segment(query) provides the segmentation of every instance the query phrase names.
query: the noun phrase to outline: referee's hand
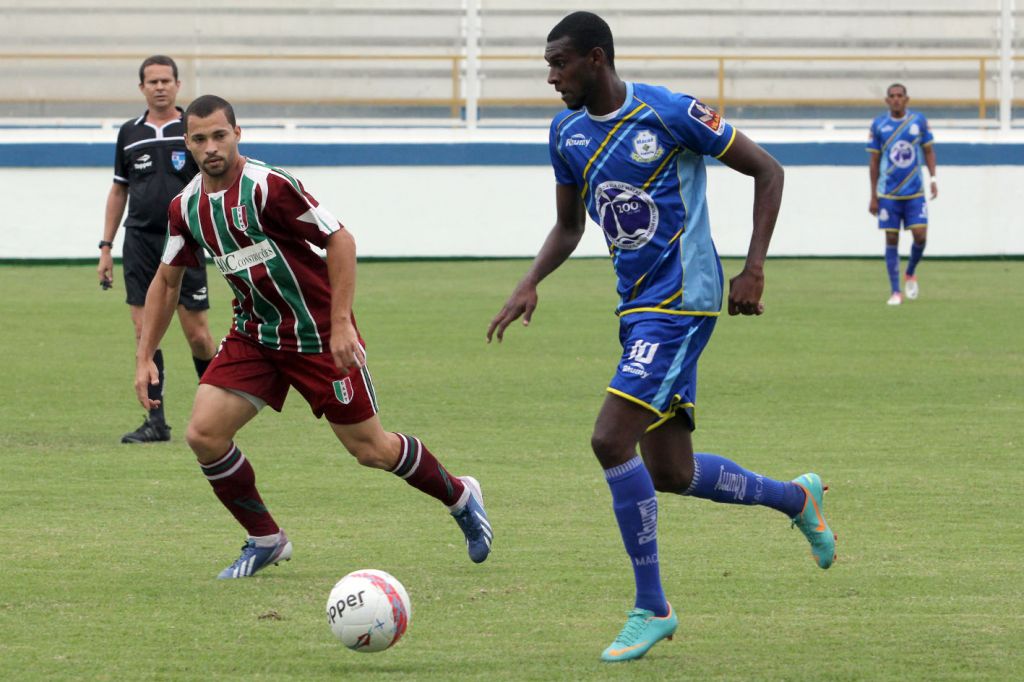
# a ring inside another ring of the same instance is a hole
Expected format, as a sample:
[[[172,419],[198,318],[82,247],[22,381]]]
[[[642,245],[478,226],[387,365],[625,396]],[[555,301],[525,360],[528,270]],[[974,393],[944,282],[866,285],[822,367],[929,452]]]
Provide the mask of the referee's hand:
[[[113,284],[113,257],[108,249],[102,249],[100,254],[99,263],[97,268],[97,272],[101,289],[108,290],[112,288]]]

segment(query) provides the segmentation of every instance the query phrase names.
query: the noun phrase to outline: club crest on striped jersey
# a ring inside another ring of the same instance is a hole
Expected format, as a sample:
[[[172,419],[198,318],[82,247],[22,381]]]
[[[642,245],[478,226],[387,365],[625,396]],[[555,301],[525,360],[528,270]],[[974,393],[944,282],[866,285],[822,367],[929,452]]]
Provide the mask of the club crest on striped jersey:
[[[714,109],[697,100],[693,100],[688,110],[689,116],[696,121],[700,123],[717,135],[721,135],[723,131],[721,117]]]
[[[179,171],[184,168],[186,161],[186,152],[184,151],[176,150],[171,152],[170,160],[174,170]]]
[[[246,205],[233,206],[231,211],[233,227],[238,231],[245,232],[248,228]]]
[[[641,129],[634,137],[632,142],[633,146],[633,151],[630,157],[635,161],[643,163],[650,163],[659,159],[664,153],[664,149],[659,143],[658,136],[652,131],[645,129]]]
[[[350,403],[354,396],[351,379],[348,377],[343,378],[345,379],[334,381],[332,384],[335,395],[339,402],[346,405]]]

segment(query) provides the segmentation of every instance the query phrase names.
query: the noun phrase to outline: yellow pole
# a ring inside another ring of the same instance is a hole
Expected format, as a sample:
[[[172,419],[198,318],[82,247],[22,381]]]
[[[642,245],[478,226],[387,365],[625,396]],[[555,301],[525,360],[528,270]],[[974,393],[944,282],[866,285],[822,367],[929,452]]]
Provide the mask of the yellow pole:
[[[724,88],[725,72],[725,59],[722,57],[718,57],[718,74],[717,78],[718,82],[718,112],[720,116],[725,116],[725,99]]]
[[[986,109],[986,87],[985,83],[986,77],[986,66],[985,59],[982,57],[979,61],[979,119],[985,120],[987,114]]]
[[[452,80],[452,93],[450,111],[451,116],[454,120],[461,117],[459,97],[460,93],[459,88],[459,56],[453,56],[451,60],[452,64],[451,72]]]

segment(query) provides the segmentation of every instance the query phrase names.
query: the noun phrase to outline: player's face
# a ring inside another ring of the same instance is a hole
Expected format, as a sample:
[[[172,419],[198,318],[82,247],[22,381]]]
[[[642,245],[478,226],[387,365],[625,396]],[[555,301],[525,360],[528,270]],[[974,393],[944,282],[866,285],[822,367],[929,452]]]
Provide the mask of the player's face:
[[[906,109],[906,106],[909,99],[904,89],[900,87],[891,87],[887,92],[886,103],[889,108],[890,113],[898,117],[903,115]]]
[[[222,176],[233,168],[238,158],[238,145],[241,132],[239,127],[230,125],[223,110],[217,110],[208,117],[203,118],[192,115],[188,117],[185,143],[204,175],[215,178]]]
[[[570,38],[566,36],[547,44],[544,55],[549,67],[548,81],[560,94],[567,107],[571,109],[578,109],[586,105],[591,95],[596,81],[596,77],[592,62],[584,55],[578,54],[571,44]]]
[[[139,87],[147,102],[148,108],[152,111],[161,111],[174,107],[180,85],[179,81],[175,79],[172,66],[153,64],[145,67],[143,81]]]

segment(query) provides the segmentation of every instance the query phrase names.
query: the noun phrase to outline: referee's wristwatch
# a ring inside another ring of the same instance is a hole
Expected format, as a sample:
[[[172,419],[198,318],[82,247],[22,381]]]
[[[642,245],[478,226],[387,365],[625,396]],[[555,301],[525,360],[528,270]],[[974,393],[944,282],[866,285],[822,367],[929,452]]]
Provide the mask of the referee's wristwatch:
[[[100,240],[98,244],[98,249],[102,249],[105,247],[112,248],[113,244],[113,242],[104,240]]]

